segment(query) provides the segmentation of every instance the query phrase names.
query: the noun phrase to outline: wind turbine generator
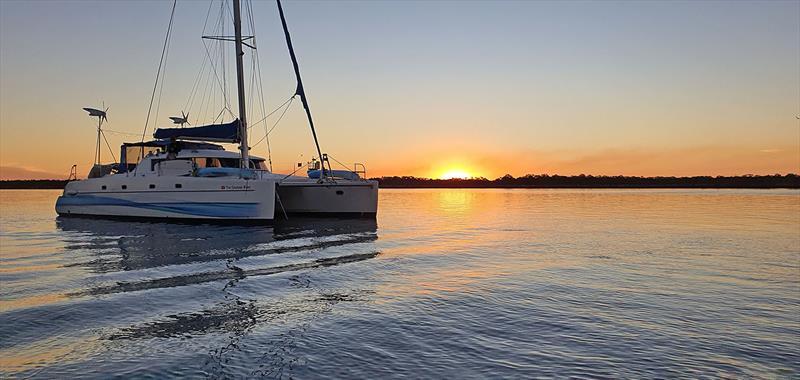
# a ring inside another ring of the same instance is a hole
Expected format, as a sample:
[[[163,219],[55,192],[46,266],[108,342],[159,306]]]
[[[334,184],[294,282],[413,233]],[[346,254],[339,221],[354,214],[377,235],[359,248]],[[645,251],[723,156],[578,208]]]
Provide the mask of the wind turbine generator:
[[[96,149],[95,164],[100,164],[100,140],[102,132],[101,128],[103,121],[107,121],[107,112],[110,107],[106,107],[105,110],[101,110],[93,108],[85,107],[84,106],[83,110],[87,111],[90,117],[97,117],[98,119],[97,134]]]
[[[178,124],[182,127],[186,124],[191,125],[188,120],[188,114],[184,113],[184,111],[181,111],[182,116],[170,117],[169,118],[174,124]]]

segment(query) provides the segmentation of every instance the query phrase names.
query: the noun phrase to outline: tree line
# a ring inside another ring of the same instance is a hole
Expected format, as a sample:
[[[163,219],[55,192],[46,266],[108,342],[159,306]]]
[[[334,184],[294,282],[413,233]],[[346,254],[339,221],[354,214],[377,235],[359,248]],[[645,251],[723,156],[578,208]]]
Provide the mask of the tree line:
[[[517,177],[508,174],[492,180],[483,177],[464,179],[433,179],[408,176],[394,176],[375,178],[382,188],[800,188],[800,178],[797,174],[753,175],[731,176],[655,177],[623,176],[606,176],[580,175],[570,176],[539,174],[533,174]]]
[[[508,174],[493,180],[481,177],[465,179],[434,179],[409,176],[390,176],[375,178],[382,188],[791,188],[795,189],[800,188],[800,176],[796,174],[721,176],[670,177],[606,176],[580,175],[572,176],[533,174],[517,177]],[[0,184],[0,189],[63,189],[68,180],[2,180]]]

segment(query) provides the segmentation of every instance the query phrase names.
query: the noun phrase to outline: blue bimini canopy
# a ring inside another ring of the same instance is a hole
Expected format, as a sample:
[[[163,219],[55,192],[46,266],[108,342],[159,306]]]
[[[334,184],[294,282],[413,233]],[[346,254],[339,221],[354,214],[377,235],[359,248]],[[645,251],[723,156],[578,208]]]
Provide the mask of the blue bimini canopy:
[[[241,122],[237,119],[232,122],[225,124],[216,124],[204,126],[187,128],[160,128],[155,131],[154,136],[157,139],[179,139],[203,141],[225,142],[232,143],[240,142],[239,129]]]

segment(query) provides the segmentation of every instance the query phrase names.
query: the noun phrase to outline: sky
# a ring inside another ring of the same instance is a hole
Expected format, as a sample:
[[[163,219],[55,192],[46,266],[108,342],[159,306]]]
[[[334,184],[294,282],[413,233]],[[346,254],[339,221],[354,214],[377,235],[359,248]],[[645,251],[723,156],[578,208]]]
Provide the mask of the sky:
[[[800,173],[800,1],[335,1],[287,1],[283,3],[323,152],[343,163],[364,162],[368,176],[407,175],[426,177],[561,174],[668,176]],[[0,179],[65,177],[74,163],[84,176],[94,160],[96,124],[81,108],[109,106],[106,136],[116,156],[121,142],[141,140],[172,5],[169,1],[4,1],[0,1]],[[149,139],[154,127],[171,127],[168,117],[188,110],[193,125],[212,121],[226,104],[209,64],[218,44],[200,39],[213,31],[222,3],[178,0],[161,90],[145,134]],[[265,112],[260,112],[261,96],[248,96],[251,123],[285,102],[294,92],[295,82],[274,1],[252,1]],[[287,173],[316,154],[300,101],[294,101],[269,136],[273,171]],[[250,130],[253,146],[277,120],[281,110]],[[232,43],[226,43],[227,92],[234,95]],[[251,50],[246,51],[246,78],[252,84]],[[268,156],[264,141],[252,147],[255,155]],[[114,161],[103,143],[103,162]],[[222,60],[216,58],[217,76],[222,76]]]

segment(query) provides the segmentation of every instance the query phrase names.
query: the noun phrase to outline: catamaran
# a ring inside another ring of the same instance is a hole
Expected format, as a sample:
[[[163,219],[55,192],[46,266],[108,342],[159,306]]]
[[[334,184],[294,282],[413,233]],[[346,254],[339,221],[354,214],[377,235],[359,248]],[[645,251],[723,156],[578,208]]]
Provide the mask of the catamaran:
[[[98,133],[95,163],[87,179],[69,182],[56,203],[56,212],[62,216],[83,216],[236,223],[272,223],[277,213],[286,216],[297,214],[376,216],[378,200],[378,183],[364,179],[366,170],[334,170],[320,148],[280,0],[276,0],[297,81],[296,95],[302,101],[318,154],[309,166],[306,177],[273,173],[269,170],[264,158],[250,155],[243,63],[243,46],[255,47],[243,42],[254,37],[242,37],[240,0],[233,0],[234,37],[219,37],[227,41],[234,40],[235,47],[238,105],[238,118],[228,123],[182,128],[188,121],[187,113],[170,119],[181,128],[160,128],[155,131],[153,140],[122,144],[119,163],[108,165],[100,164],[101,125],[106,118],[106,111],[87,109],[91,116],[98,116]],[[239,152],[229,152],[218,142],[239,144]]]

